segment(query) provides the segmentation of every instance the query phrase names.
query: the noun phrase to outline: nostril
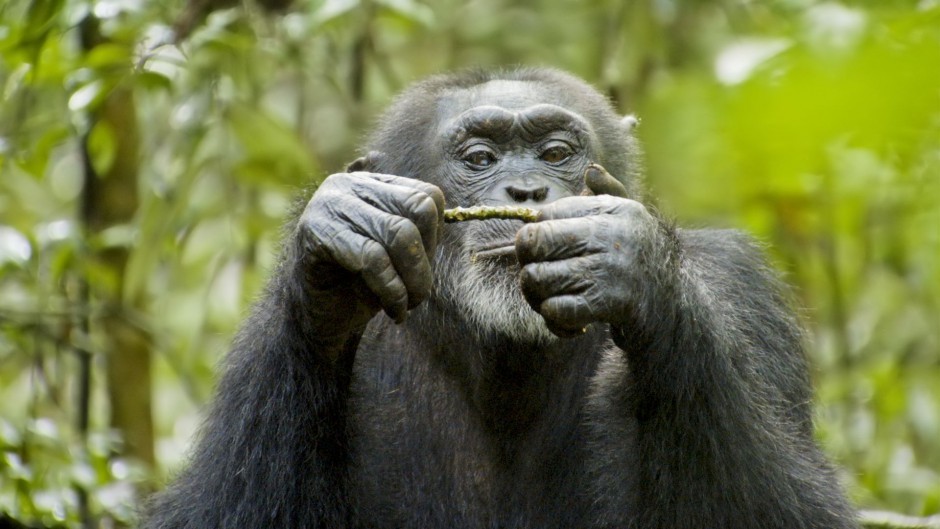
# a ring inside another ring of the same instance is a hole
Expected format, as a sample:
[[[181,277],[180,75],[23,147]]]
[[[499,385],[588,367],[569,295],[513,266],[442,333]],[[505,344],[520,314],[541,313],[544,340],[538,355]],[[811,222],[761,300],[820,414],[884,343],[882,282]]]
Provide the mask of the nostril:
[[[523,202],[528,200],[528,191],[524,189],[513,186],[506,187],[507,192],[512,199],[517,202]]]
[[[505,189],[510,198],[517,202],[525,202],[530,200],[539,202],[543,201],[547,198],[549,190],[547,186],[531,187],[527,187],[507,186]]]

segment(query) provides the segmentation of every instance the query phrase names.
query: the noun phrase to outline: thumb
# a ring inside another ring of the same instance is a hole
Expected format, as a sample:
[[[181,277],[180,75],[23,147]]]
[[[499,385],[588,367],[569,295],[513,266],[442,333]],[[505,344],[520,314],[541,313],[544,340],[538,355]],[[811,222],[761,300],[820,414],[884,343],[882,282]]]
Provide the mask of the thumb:
[[[583,194],[604,195],[609,195],[624,198],[629,198],[627,191],[624,185],[606,171],[603,167],[595,163],[591,163],[585,171],[584,177],[587,188]]]

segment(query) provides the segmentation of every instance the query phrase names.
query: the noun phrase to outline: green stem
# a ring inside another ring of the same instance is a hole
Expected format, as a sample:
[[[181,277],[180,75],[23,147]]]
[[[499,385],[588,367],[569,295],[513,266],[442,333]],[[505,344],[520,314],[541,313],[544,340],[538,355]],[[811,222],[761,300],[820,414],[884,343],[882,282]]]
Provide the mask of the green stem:
[[[539,220],[539,211],[531,208],[510,206],[478,206],[467,208],[458,207],[444,210],[444,221],[448,223],[472,220],[505,219],[516,219],[525,222],[535,222]]]

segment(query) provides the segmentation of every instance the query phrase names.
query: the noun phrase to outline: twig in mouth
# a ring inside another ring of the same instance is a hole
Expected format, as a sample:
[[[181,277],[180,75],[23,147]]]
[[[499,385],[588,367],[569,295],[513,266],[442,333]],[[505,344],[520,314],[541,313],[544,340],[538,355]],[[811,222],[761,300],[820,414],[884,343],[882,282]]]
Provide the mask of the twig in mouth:
[[[535,222],[539,220],[539,211],[535,209],[525,207],[509,206],[477,206],[468,208],[458,207],[444,210],[444,221],[448,223],[459,222],[473,220],[506,219],[512,219],[521,220],[524,222]]]

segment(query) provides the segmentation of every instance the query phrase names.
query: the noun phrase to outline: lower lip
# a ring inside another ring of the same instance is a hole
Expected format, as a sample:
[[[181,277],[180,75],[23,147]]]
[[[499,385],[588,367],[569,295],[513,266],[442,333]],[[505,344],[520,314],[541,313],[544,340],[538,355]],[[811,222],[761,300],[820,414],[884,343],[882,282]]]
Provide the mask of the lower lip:
[[[471,261],[492,259],[504,259],[508,257],[515,257],[515,245],[508,245],[494,248],[490,248],[474,252],[471,255]]]

